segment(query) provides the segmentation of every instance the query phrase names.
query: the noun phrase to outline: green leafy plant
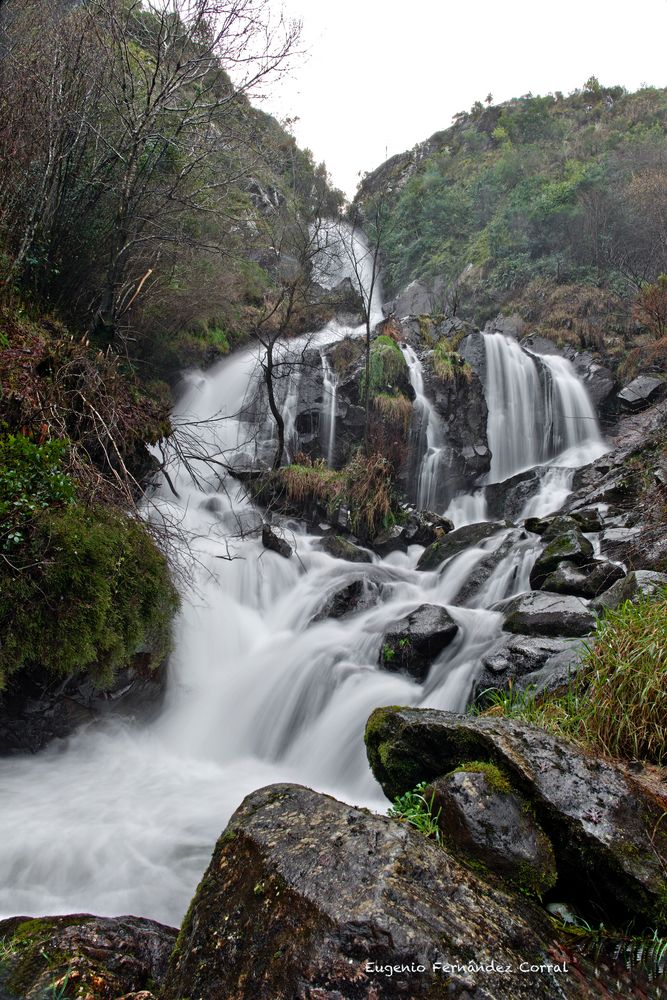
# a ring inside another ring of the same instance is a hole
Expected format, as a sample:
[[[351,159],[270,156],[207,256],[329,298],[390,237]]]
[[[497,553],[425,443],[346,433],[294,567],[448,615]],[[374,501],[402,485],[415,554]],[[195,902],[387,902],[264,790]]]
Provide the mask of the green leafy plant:
[[[382,654],[384,662],[388,662],[392,661],[396,657],[396,653],[392,646],[388,644],[384,644]]]
[[[63,471],[63,463],[68,447],[68,443],[57,439],[38,444],[22,434],[0,437],[0,519],[4,529],[0,538],[0,546],[6,551],[17,547],[25,540],[28,523],[40,510],[70,504],[75,500],[75,486],[73,480]]]
[[[424,836],[435,839],[439,844],[441,840],[441,833],[438,821],[441,813],[441,808],[434,815],[433,811],[435,792],[433,792],[428,801],[423,794],[427,786],[427,782],[421,782],[413,790],[395,798],[393,804],[388,811],[388,816],[415,827]]]

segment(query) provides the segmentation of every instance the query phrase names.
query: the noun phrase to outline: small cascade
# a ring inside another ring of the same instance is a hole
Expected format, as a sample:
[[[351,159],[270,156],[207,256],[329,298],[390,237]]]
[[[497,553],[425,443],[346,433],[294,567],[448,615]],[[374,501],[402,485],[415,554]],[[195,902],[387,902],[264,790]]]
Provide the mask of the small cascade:
[[[411,469],[410,481],[415,484],[412,491],[414,501],[419,509],[437,511],[440,505],[439,488],[441,475],[445,473],[443,466],[445,438],[445,430],[443,421],[424,391],[423,368],[420,360],[413,348],[405,345],[403,349],[408,367],[410,381],[415,393],[410,441]]]
[[[338,377],[331,364],[327,353],[324,349],[321,353],[323,385],[323,395],[320,422],[320,438],[328,466],[333,468],[335,451],[336,433],[336,416]]]
[[[575,468],[592,462],[607,450],[601,434],[594,409],[582,383],[568,360],[558,355],[536,355],[522,348],[517,341],[505,335],[483,333],[486,361],[485,393],[488,409],[487,435],[492,457],[487,484],[501,483],[523,472],[543,467],[539,489],[525,504],[520,517],[541,516],[559,508],[569,494]],[[484,519],[487,515],[487,503],[483,487],[473,494],[454,497],[445,513],[458,526]]]
[[[489,413],[487,434],[492,455],[488,483],[501,482],[525,470],[560,459],[567,452],[565,464],[583,464],[591,461],[605,450],[595,413],[584,387],[567,359],[553,355],[535,355],[525,350],[513,339],[505,335],[484,333],[486,357],[486,396]]]

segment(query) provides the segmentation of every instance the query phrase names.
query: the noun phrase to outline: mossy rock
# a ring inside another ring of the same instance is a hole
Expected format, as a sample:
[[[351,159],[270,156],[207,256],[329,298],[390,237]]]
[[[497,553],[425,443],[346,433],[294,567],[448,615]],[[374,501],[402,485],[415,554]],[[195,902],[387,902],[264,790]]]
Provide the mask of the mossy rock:
[[[449,850],[465,860],[481,863],[486,869],[497,874],[520,890],[541,896],[553,888],[557,880],[556,862],[551,842],[535,818],[528,802],[513,789],[507,775],[491,762],[474,761],[462,764],[450,774],[433,782],[423,793],[426,800],[433,803],[431,809],[439,814],[438,822]]]
[[[84,914],[38,918],[16,917],[0,922],[0,994],[11,1000],[51,1000],[54,996],[72,998],[84,995],[89,1000],[109,1000],[131,992],[157,988],[163,977],[177,934],[176,930],[152,920],[134,917],[102,918]]]
[[[29,569],[16,573],[5,563],[0,571],[0,691],[9,680],[15,684],[22,670],[41,671],[48,678],[64,679],[85,672],[99,688],[111,686],[117,669],[128,666],[138,652],[146,653],[151,667],[156,668],[164,659],[170,647],[171,622],[179,601],[165,560],[143,522],[101,506],[86,507],[74,504],[63,508],[43,511],[34,519],[29,540],[19,557]]]
[[[437,710],[389,707],[374,711],[366,727],[367,756],[374,774],[391,800],[415,787],[421,780],[432,781],[471,761],[494,764],[510,780],[513,789],[529,804],[535,818],[553,844],[559,873],[559,890],[582,906],[593,920],[596,911],[605,913],[608,923],[620,925],[632,917],[652,926],[667,928],[667,836],[662,805],[624,772],[606,760],[595,758],[535,727],[499,717],[468,717]]]

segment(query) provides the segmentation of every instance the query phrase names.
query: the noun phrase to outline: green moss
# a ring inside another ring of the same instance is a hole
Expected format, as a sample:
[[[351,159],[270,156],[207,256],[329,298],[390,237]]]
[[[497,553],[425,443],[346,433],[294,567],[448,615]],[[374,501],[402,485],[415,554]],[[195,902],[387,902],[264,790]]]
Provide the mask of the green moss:
[[[384,334],[374,339],[370,348],[369,366],[370,374],[370,392],[371,398],[375,397],[378,393],[387,392],[393,389],[400,378],[407,378],[408,372],[407,363],[401,350],[393,339]],[[360,397],[365,399],[366,391],[366,374],[364,366],[360,378]]]
[[[500,793],[509,794],[514,790],[506,774],[495,764],[485,761],[476,760],[465,762],[460,765],[450,773],[466,772],[481,773],[485,775],[488,784],[491,789]]]
[[[24,669],[38,670],[62,679],[86,670],[100,688],[112,683],[116,670],[130,664],[133,655],[145,650],[151,669],[159,665],[169,649],[171,619],[179,602],[164,557],[157,548],[144,524],[108,509],[71,504],[68,508],[46,510],[35,516],[29,539],[20,552],[21,565],[28,568],[15,571],[6,562],[0,571],[0,690],[11,676]]]

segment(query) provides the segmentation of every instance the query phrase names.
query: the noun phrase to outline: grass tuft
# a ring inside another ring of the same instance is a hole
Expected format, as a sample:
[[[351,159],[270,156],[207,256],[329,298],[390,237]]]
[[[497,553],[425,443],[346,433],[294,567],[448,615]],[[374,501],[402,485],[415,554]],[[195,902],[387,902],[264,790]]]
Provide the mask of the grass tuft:
[[[488,693],[483,714],[500,715],[521,720],[545,729],[560,738],[571,740],[597,753],[623,760],[638,760],[661,765],[667,764],[667,590],[659,599],[646,597],[636,601],[627,601],[617,609],[608,612],[598,624],[595,635],[584,657],[584,666],[562,693],[539,698],[532,691],[518,692],[512,689]]]

